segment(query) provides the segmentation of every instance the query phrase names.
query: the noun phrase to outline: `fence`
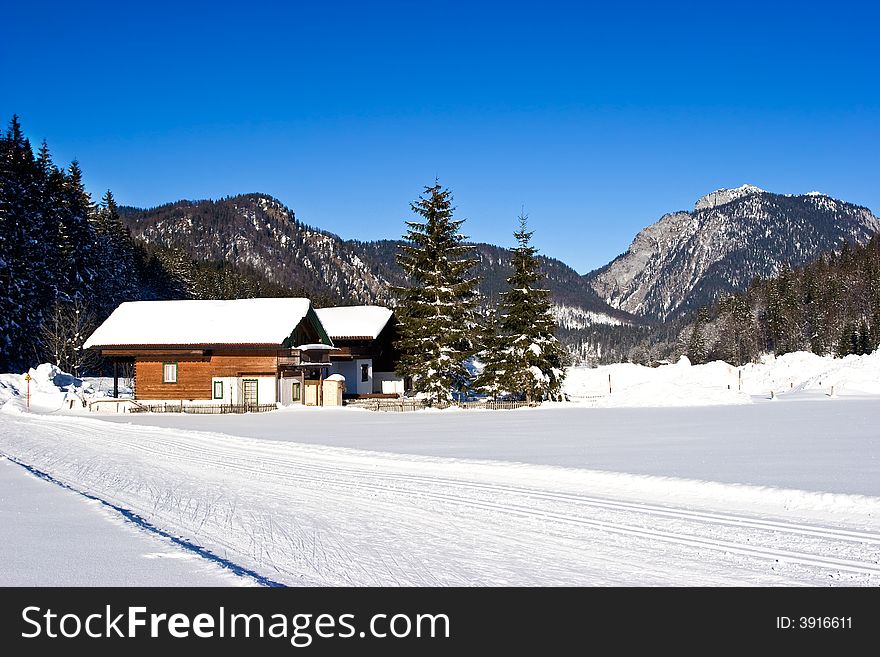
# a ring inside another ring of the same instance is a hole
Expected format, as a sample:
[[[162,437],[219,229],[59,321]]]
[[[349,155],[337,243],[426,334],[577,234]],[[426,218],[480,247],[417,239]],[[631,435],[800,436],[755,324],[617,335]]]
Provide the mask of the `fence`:
[[[89,411],[96,412],[104,411],[110,409],[110,412],[142,412],[144,410],[138,402],[132,399],[107,398],[90,401],[88,405]],[[71,402],[74,400],[68,400]]]
[[[241,404],[235,405],[227,404],[221,405],[197,404],[167,403],[155,404],[141,403],[131,409],[131,413],[140,412],[166,413],[209,414],[238,414],[252,412],[267,412],[277,410],[277,404]]]
[[[534,402],[530,403],[522,401],[494,401],[490,400],[484,401],[441,403],[430,404],[423,400],[414,400],[361,399],[347,401],[346,406],[384,412],[404,412],[422,410],[427,408],[446,409],[452,407],[467,409],[506,410],[539,405]]]

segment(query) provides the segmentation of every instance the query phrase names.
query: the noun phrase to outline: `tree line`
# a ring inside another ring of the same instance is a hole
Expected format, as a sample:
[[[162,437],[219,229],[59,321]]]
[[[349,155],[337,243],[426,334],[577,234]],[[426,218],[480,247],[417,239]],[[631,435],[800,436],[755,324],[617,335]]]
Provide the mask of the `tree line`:
[[[0,139],[0,371],[21,371],[39,362],[52,362],[68,372],[79,373],[101,366],[80,348],[93,329],[124,301],[184,298],[231,298],[296,295],[296,290],[272,283],[251,268],[195,259],[178,249],[152,247],[135,241],[122,220],[113,193],[108,190],[99,203],[95,203],[84,187],[82,169],[76,160],[65,169],[55,165],[45,141],[35,152],[16,115]]]
[[[880,236],[875,235],[864,245],[844,244],[840,250],[823,255],[813,263],[795,269],[785,268],[775,277],[766,280],[756,279],[745,292],[725,296],[715,305],[702,308],[690,325],[682,332],[678,346],[695,364],[720,358],[737,366],[755,360],[765,353],[780,355],[799,350],[842,357],[852,354],[869,354],[880,347]]]

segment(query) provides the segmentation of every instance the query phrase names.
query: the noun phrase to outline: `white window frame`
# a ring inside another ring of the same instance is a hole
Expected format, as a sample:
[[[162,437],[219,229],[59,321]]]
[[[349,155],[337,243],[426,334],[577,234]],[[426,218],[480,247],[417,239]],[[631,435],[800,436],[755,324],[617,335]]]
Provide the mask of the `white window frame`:
[[[179,379],[179,373],[178,362],[163,362],[162,367],[162,380],[163,384],[177,384]],[[173,379],[168,376],[169,366],[173,366]]]

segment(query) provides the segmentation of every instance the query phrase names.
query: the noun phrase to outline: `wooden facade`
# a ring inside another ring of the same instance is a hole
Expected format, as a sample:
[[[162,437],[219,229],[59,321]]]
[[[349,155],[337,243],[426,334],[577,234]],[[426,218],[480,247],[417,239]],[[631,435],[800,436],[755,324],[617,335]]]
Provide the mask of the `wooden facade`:
[[[202,356],[180,356],[159,353],[141,354],[134,357],[135,398],[157,400],[203,400],[212,398],[212,377],[277,376],[279,355],[278,350],[271,350],[251,352],[238,352],[231,350],[218,350]],[[165,363],[177,363],[177,381],[173,383],[163,383],[163,368]]]

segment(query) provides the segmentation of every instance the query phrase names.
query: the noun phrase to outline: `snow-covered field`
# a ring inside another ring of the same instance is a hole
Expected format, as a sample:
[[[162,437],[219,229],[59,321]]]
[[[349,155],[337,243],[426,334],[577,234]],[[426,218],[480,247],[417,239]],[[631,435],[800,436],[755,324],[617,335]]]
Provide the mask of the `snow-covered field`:
[[[132,529],[122,515],[102,504],[35,476],[16,464],[0,457],[0,584],[15,586],[222,586],[252,584],[254,580],[236,574],[154,533]]]
[[[272,581],[295,585],[879,585],[880,574],[880,396],[871,394],[879,361],[871,355],[847,363],[794,354],[744,371],[744,393],[716,381],[723,364],[631,370],[629,408],[593,408],[597,399],[512,411],[430,411],[398,414],[349,409],[301,409],[245,416],[101,415],[57,408],[49,385],[31,414],[24,412],[11,375],[5,375],[6,403],[0,411],[0,452],[72,488],[141,517],[144,522],[197,548],[187,552],[218,559]],[[701,404],[700,408],[633,408],[647,386],[664,391],[676,381],[692,390],[680,403]],[[32,563],[64,582],[57,557],[38,565],[15,548],[21,573]],[[21,495],[8,505],[32,520],[44,515]],[[621,381],[610,397],[626,397],[628,366],[615,366],[611,377]],[[569,383],[586,390],[601,370],[575,371]],[[744,403],[707,406],[704,394],[730,393]],[[118,527],[141,538],[144,531],[129,523]],[[0,514],[0,530],[7,532],[9,513]]]

